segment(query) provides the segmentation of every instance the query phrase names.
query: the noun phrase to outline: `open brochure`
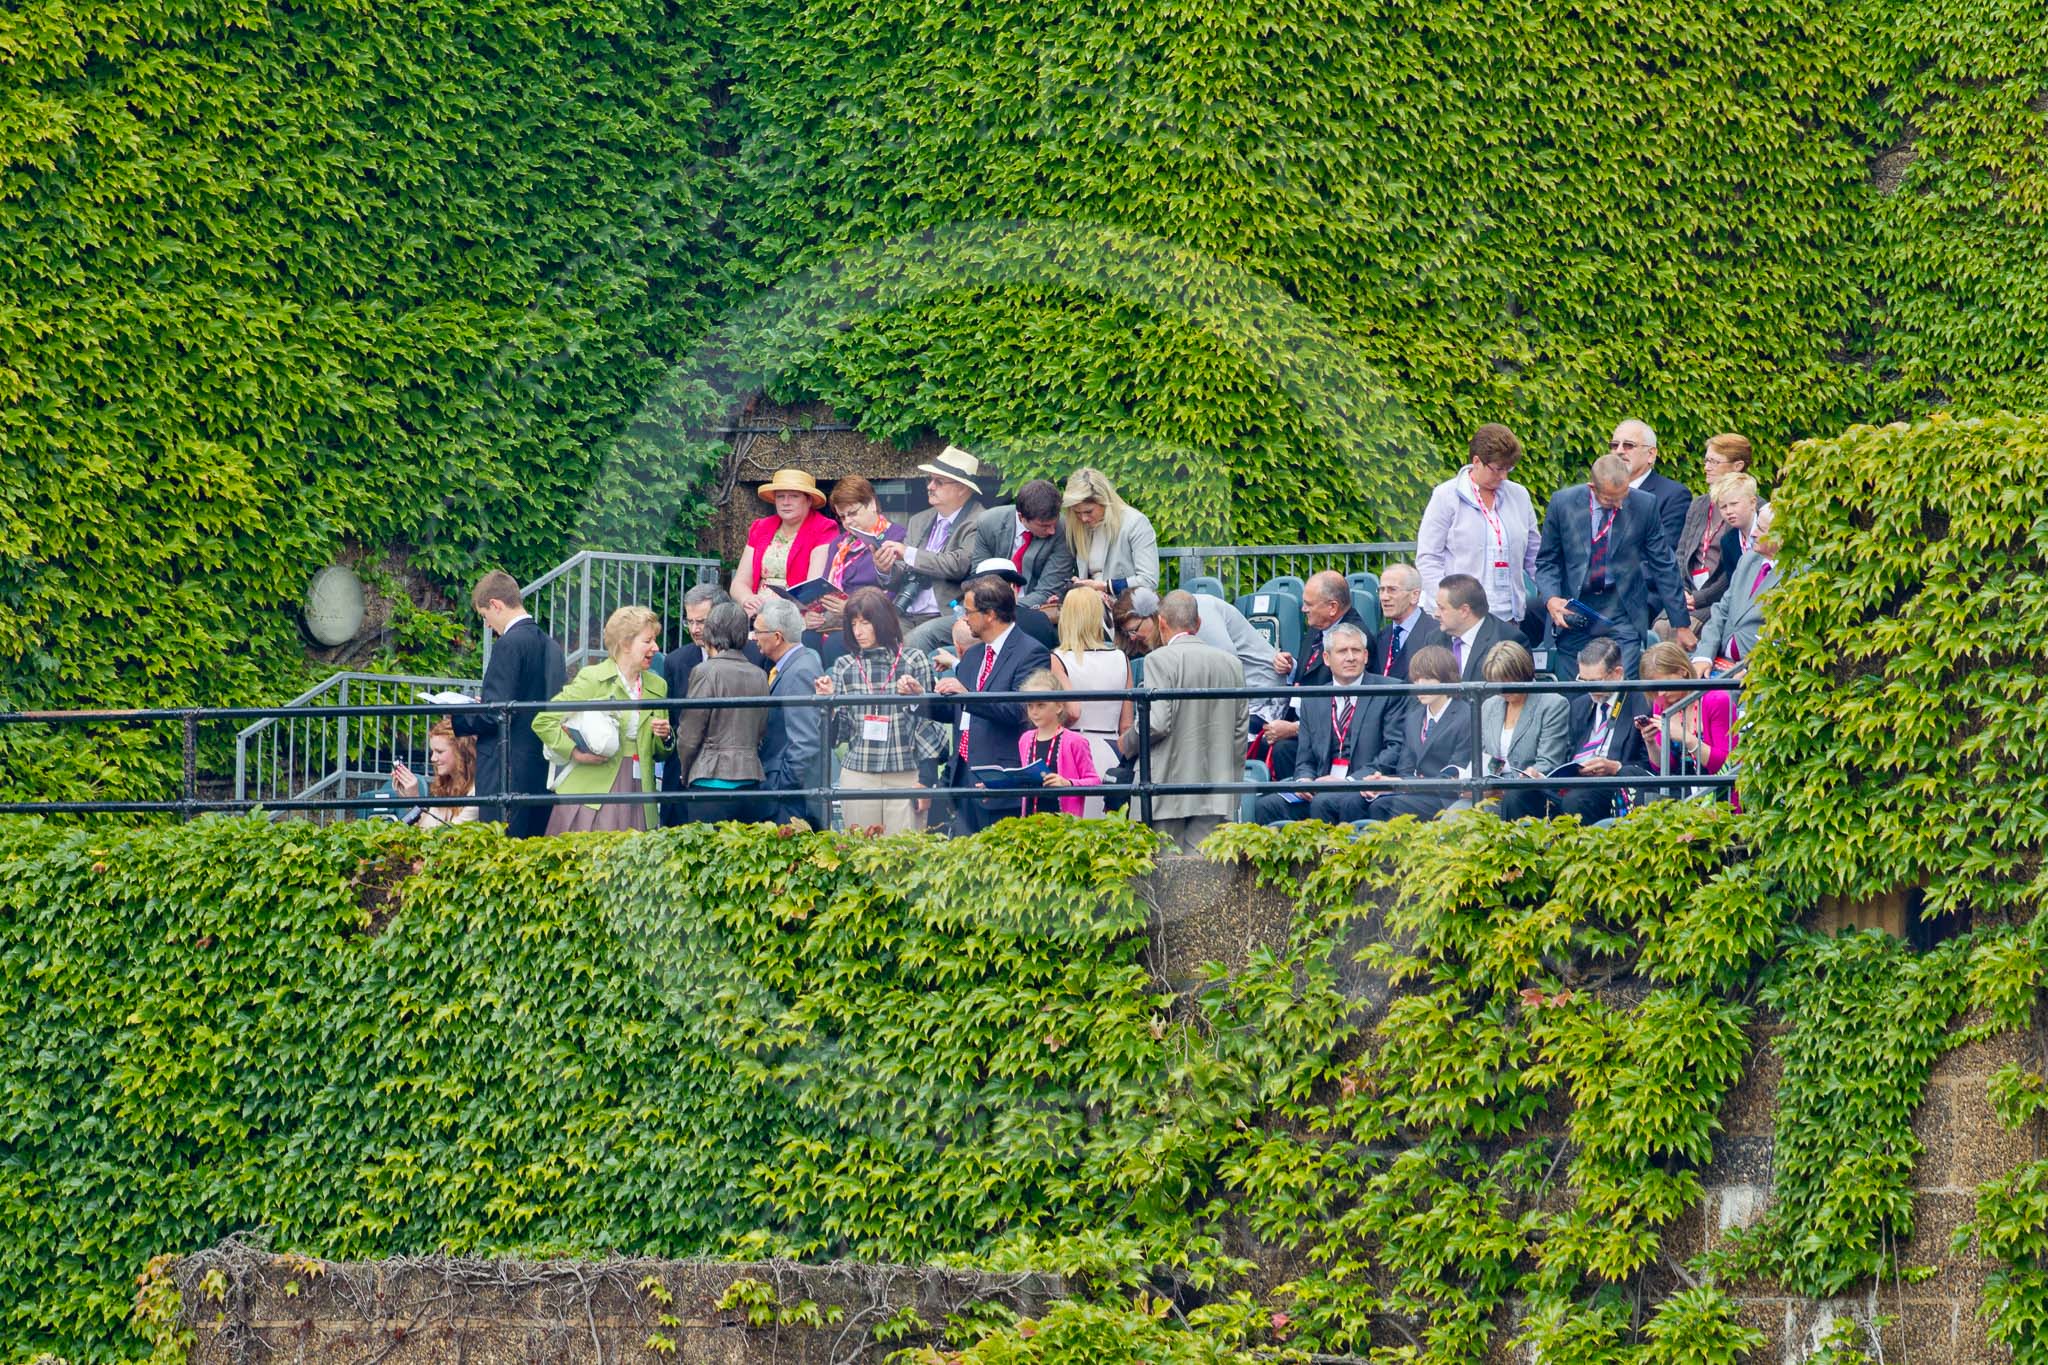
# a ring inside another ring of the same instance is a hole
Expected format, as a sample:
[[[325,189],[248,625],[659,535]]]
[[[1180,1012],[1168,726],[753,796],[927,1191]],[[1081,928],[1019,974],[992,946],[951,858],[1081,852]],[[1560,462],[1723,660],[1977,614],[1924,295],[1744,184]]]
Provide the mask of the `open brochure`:
[[[786,588],[770,585],[770,590],[783,598],[796,602],[800,606],[808,607],[834,595],[844,598],[844,594],[828,580],[820,578],[807,580]]]
[[[477,698],[457,690],[450,689],[430,690],[422,689],[417,692],[418,698],[424,702],[443,705],[463,705],[477,702]]]
[[[1041,788],[1049,771],[1044,762],[1035,762],[1022,767],[1011,768],[993,765],[972,767],[971,774],[976,783],[991,790]]]

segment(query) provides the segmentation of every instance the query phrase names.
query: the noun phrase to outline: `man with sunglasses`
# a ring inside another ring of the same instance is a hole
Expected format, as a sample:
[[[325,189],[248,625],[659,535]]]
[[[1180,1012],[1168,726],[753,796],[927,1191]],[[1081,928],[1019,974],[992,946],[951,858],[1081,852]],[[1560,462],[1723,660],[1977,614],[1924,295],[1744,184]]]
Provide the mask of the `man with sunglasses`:
[[[1615,428],[1609,443],[1609,454],[1620,456],[1629,467],[1629,489],[1646,493],[1653,497],[1666,544],[1677,552],[1693,495],[1684,485],[1657,472],[1655,467],[1658,455],[1657,436],[1647,424],[1637,419],[1626,419]]]

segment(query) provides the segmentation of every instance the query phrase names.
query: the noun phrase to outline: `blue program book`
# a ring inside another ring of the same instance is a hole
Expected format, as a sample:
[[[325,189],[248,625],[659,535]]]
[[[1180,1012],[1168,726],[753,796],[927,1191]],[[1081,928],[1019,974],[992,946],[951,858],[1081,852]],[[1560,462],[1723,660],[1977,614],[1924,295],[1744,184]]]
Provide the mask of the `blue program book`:
[[[1021,789],[1042,787],[1049,770],[1043,762],[1034,762],[1023,767],[1009,768],[993,765],[972,767],[971,772],[975,783],[990,789]]]

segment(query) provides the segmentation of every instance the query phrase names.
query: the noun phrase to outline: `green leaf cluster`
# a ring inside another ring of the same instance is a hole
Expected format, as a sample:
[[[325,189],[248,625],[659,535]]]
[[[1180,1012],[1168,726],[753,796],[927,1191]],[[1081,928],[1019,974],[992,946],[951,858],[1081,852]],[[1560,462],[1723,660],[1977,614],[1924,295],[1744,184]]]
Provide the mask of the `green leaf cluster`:
[[[1744,804],[1762,812],[1758,868],[1800,898],[1877,896],[1901,887],[1925,886],[1927,913],[1964,909],[2024,917],[2048,898],[2048,780],[2034,742],[2048,690],[2039,642],[2048,637],[2048,516],[2042,508],[2040,471],[2048,457],[2048,421],[2009,415],[1959,420],[1939,415],[1919,424],[1853,429],[1837,439],[1804,443],[1790,454],[1776,497],[1785,557],[1797,570],[1773,595],[1765,637],[1745,685],[1740,751]]]

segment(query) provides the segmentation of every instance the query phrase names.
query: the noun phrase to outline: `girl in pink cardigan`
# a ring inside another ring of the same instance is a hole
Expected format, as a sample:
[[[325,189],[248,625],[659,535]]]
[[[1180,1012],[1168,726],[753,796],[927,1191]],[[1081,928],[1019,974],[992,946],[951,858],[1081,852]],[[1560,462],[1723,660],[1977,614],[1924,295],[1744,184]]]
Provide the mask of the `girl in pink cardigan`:
[[[1091,747],[1085,735],[1066,727],[1066,704],[1056,696],[1045,701],[1026,702],[1026,714],[1033,728],[1024,732],[1019,739],[1019,766],[1039,761],[1047,765],[1044,787],[1066,789],[1101,785],[1102,780],[1094,766]],[[1061,683],[1051,671],[1042,669],[1031,674],[1020,686],[1020,692],[1061,693]],[[1052,813],[1053,799],[1044,796],[1025,796],[1020,814]],[[1061,813],[1078,816],[1083,812],[1085,797],[1060,795],[1057,806]]]

